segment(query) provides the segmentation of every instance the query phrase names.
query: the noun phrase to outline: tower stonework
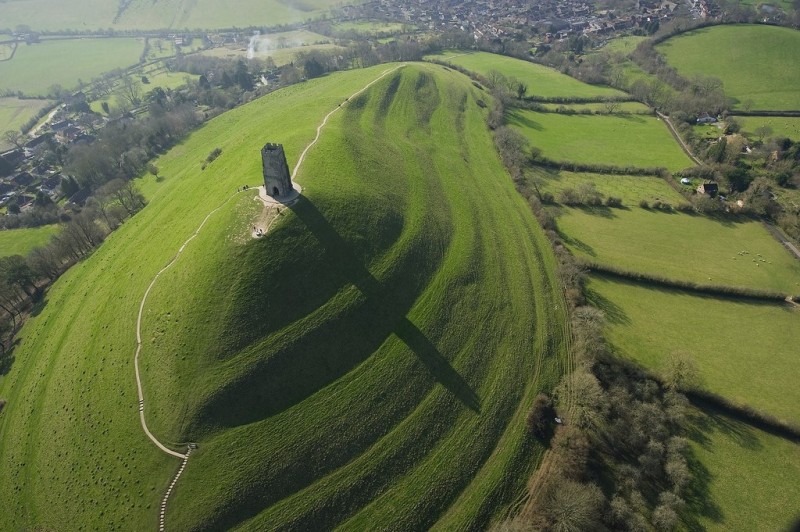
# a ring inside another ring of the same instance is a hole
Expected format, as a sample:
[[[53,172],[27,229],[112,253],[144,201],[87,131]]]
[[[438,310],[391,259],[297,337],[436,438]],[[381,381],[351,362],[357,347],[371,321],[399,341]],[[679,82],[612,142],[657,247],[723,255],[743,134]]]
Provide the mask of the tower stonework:
[[[293,193],[293,189],[288,166],[282,144],[267,143],[261,150],[264,182],[266,194],[274,198],[287,196]]]

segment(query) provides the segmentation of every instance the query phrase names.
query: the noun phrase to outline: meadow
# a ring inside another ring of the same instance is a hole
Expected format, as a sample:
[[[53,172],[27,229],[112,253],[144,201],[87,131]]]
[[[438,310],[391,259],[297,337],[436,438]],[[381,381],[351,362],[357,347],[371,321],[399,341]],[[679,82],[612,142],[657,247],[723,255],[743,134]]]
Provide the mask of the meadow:
[[[643,36],[631,35],[610,39],[605,45],[600,48],[601,51],[611,53],[617,53],[625,55],[629,54],[634,51],[637,45],[647,38]]]
[[[649,202],[659,201],[666,202],[676,205],[686,201],[684,197],[678,193],[661,178],[653,176],[637,176],[600,174],[581,172],[558,171],[537,167],[529,172],[528,178],[535,180],[536,185],[542,193],[548,192],[557,197],[560,191],[570,188],[576,190],[587,184],[594,185],[595,189],[605,197],[612,196],[621,199],[625,207],[636,207],[642,199]]]
[[[591,102],[580,104],[565,104],[547,103],[539,104],[545,109],[549,111],[566,110],[569,112],[581,113],[589,111],[593,113],[604,113],[608,112],[608,104],[600,102]],[[637,102],[619,102],[615,104],[614,113],[619,114],[631,113],[632,114],[653,114],[652,110],[644,104]]]
[[[458,50],[427,56],[426,59],[446,62],[485,76],[492,70],[498,71],[508,78],[514,77],[527,85],[527,96],[549,98],[555,97],[578,98],[595,98],[599,100],[610,96],[619,97],[625,97],[625,93],[609,87],[589,85],[549,67],[505,56],[483,52],[472,52]]]
[[[694,165],[671,136],[666,126],[656,117],[636,115],[567,115],[521,110],[507,111],[506,122],[528,138],[533,146],[541,150],[543,156],[553,160],[592,164],[601,164],[650,168],[664,167],[673,172]]]
[[[796,355],[796,347],[800,341],[800,309],[786,304],[765,303],[696,295],[686,291],[666,289],[592,276],[588,288],[588,299],[606,313],[608,338],[618,356],[635,361],[655,373],[663,373],[674,355],[689,358],[697,366],[700,387],[724,396],[735,403],[750,406],[788,422],[800,424],[800,389],[796,386],[794,377],[800,369],[800,362]]]
[[[656,47],[678,71],[682,76],[689,77],[698,74],[716,77],[722,80],[725,93],[736,100],[736,107],[740,108],[750,101],[753,109],[784,110],[800,110],[800,92],[796,89],[800,83],[800,71],[797,67],[797,58],[800,54],[800,32],[789,28],[760,25],[724,25],[700,29],[671,38]]]
[[[236,195],[237,186],[261,182],[260,147],[267,141],[283,142],[291,168],[324,115],[389,67],[383,66],[327,76],[278,91],[216,118],[157,161],[163,179],[142,181],[150,205],[115,232],[92,256],[66,273],[49,291],[43,309],[25,325],[10,373],[0,378],[0,396],[9,401],[0,419],[0,493],[9,512],[0,514],[0,528],[39,527],[140,528],[156,525],[159,500],[179,463],[154,449],[139,428],[132,362],[136,311],[147,285],[211,210],[224,204],[156,285],[144,311],[142,364],[148,421],[158,436],[174,445],[189,438],[200,443],[169,502],[168,527],[354,526],[481,528],[522,490],[543,449],[525,437],[524,419],[534,395],[556,383],[564,363],[565,306],[553,273],[555,263],[545,237],[496,156],[478,98],[486,98],[463,75],[434,66],[408,66],[388,76],[334,114],[297,175],[304,188],[302,200],[283,212],[266,239],[249,236],[261,213],[252,191]],[[202,171],[203,160],[217,146],[223,153]]]
[[[163,89],[176,89],[185,85],[188,81],[199,79],[198,75],[189,74],[184,72],[170,72],[162,69],[158,69],[146,74],[150,83],[141,85],[143,95],[146,99],[148,93],[159,87]],[[112,113],[121,106],[130,106],[130,104],[120,97],[115,91],[90,103],[90,107],[94,112],[105,115],[106,114],[102,107],[103,102],[108,103]],[[142,73],[139,71],[132,75],[140,77]]]
[[[694,516],[684,521],[688,529],[717,531],[736,530],[792,530],[797,523],[800,494],[800,445],[767,433],[712,411],[694,413],[689,436],[695,460],[690,464],[698,479],[689,490],[692,495],[687,497],[688,509]]]
[[[572,251],[577,255],[598,263],[656,276],[708,285],[735,286],[794,294],[800,293],[800,263],[772,238],[759,222],[746,219],[716,219],[698,215],[658,212],[633,206],[625,209],[562,208],[557,220],[559,231]]]
[[[30,251],[34,248],[46,245],[52,236],[58,233],[59,229],[59,225],[49,225],[36,228],[25,228],[0,231],[0,257],[19,255],[25,256]]]
[[[118,68],[126,68],[137,64],[144,47],[142,39],[126,38],[109,38],[105,39],[82,39],[47,41],[31,45],[20,45],[12,61],[0,62],[0,90],[22,91],[26,95],[46,95],[50,87],[57,84],[68,90],[76,88],[80,80],[87,82],[105,72]]]
[[[36,115],[41,109],[51,104],[51,100],[29,99],[21,99],[10,97],[4,97],[0,99],[0,132],[10,130],[17,130]],[[0,147],[5,146],[4,140],[0,139]]]
[[[156,2],[149,0],[134,0],[126,3],[124,11],[118,16],[118,3],[105,0],[18,0],[3,4],[3,21],[5,26],[12,28],[20,24],[27,25],[36,30],[105,29],[112,27],[117,30],[136,29],[204,29],[261,26],[272,26],[302,22],[325,14],[336,3],[332,0],[305,0],[294,2],[275,0],[236,0],[229,2],[220,2],[213,0],[200,0],[192,2],[181,0],[167,0]]]
[[[751,138],[757,139],[756,130],[763,126],[769,127],[772,131],[764,138],[777,137],[784,137],[796,141],[800,140],[800,118],[794,117],[735,116],[742,129],[742,133]]]

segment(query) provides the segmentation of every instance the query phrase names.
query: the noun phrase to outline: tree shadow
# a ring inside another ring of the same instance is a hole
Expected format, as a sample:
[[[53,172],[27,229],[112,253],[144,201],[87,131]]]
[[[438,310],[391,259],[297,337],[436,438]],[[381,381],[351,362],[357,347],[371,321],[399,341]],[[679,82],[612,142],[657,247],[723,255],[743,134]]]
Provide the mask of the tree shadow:
[[[531,129],[539,131],[543,131],[544,130],[543,126],[539,123],[525,116],[518,112],[512,112],[507,115],[508,123],[519,125]]]
[[[615,303],[603,296],[598,292],[590,288],[585,289],[586,296],[586,300],[593,306],[603,311],[607,321],[612,324],[619,325],[629,325],[631,321],[624,309]]]
[[[560,232],[559,233],[560,238],[569,246],[573,247],[578,250],[592,257],[596,257],[596,253],[592,247],[578,238],[567,235]]]
[[[10,347],[6,349],[4,353],[0,358],[0,376],[4,376],[8,374],[15,361],[14,351],[18,346],[21,342],[21,338],[16,337],[13,341]]]
[[[626,121],[638,123],[644,123],[647,121],[639,115],[628,113],[621,113],[616,115],[625,120]]]
[[[590,215],[597,216],[604,218],[611,219],[616,218],[617,216],[610,207],[604,206],[599,206],[578,205],[577,208],[581,210],[585,213]]]
[[[187,433],[192,434],[209,426],[239,426],[270,417],[295,405],[341,377],[366,360],[394,333],[428,369],[435,381],[441,384],[465,406],[476,413],[481,410],[478,396],[425,335],[406,316],[428,281],[427,274],[412,274],[401,279],[390,279],[384,284],[377,280],[364,265],[363,258],[335,229],[313,203],[302,195],[290,208],[300,222],[319,242],[324,250],[323,263],[346,281],[342,291],[356,289],[360,294],[348,304],[339,307],[331,318],[319,321],[298,337],[290,337],[278,330],[246,348],[272,354],[257,359],[244,375],[229,382],[203,405]],[[429,257],[413,255],[397,268],[408,270]]]

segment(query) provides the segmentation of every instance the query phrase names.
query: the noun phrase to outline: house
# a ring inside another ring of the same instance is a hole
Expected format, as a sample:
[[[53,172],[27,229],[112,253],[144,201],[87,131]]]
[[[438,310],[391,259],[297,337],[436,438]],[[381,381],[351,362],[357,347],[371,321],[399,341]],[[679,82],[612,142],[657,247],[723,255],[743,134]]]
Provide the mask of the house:
[[[708,124],[717,122],[716,118],[707,114],[704,114],[697,118],[696,123],[701,124]]]
[[[30,173],[26,172],[22,172],[11,178],[11,182],[15,185],[19,187],[25,187],[33,183],[34,177]]]
[[[718,183],[704,183],[697,187],[697,193],[707,195],[712,198],[716,196],[718,192]]]

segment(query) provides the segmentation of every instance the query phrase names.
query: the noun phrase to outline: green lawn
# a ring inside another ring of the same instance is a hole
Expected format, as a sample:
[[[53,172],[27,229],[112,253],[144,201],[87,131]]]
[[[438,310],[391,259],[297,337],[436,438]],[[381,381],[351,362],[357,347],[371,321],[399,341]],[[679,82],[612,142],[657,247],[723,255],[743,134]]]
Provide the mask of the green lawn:
[[[666,56],[671,65],[675,67],[681,75],[688,77],[697,74],[717,77],[723,81],[726,94],[736,99],[736,106],[741,107],[750,100],[754,109],[781,109],[800,110],[800,70],[797,66],[797,59],[800,55],[800,32],[788,28],[760,25],[727,25],[706,28],[686,33],[670,39],[657,46],[657,50]]]
[[[12,61],[0,62],[0,90],[19,90],[28,95],[45,95],[53,84],[58,84],[67,89],[76,89],[79,79],[89,83],[91,78],[116,68],[125,68],[136,64],[143,49],[142,39],[124,38],[107,39],[82,39],[51,41],[30,45],[20,45]]]
[[[15,255],[20,255],[24,256],[34,248],[46,245],[52,236],[58,233],[59,229],[59,225],[51,225],[28,229],[28,228],[8,230],[0,230],[0,257]]]
[[[654,176],[635,176],[569,172],[536,168],[529,173],[529,179],[533,179],[542,193],[549,192],[556,196],[562,190],[568,188],[577,189],[585,184],[593,184],[598,192],[605,197],[612,196],[621,198],[626,207],[636,207],[642,199],[650,202],[657,201],[668,202],[674,205],[687,201],[662,179]]]
[[[632,52],[640,42],[646,39],[646,37],[642,36],[629,35],[615,38],[612,39],[599,50],[611,53],[618,53],[626,55]]]
[[[690,437],[695,458],[691,467],[702,480],[696,481],[687,500],[689,507],[698,517],[684,522],[688,529],[717,531],[741,530],[758,531],[793,530],[800,515],[800,508],[797,503],[800,498],[800,445],[755,429],[745,424],[725,417],[714,412],[700,412],[695,416]]]
[[[513,77],[527,84],[527,95],[541,97],[561,97],[602,98],[610,96],[626,96],[623,92],[607,87],[586,84],[576,79],[561,73],[554,69],[537,64],[517,59],[485,52],[472,52],[459,50],[429,56],[425,58],[448,62],[485,76],[492,70],[497,70],[507,77]]]
[[[771,128],[772,132],[767,134],[765,138],[776,137],[785,137],[796,141],[800,140],[800,118],[794,117],[751,117],[737,116],[736,119],[740,124],[744,134],[751,138],[757,139],[756,131],[759,127],[766,126]]]
[[[52,103],[50,100],[26,99],[21,99],[8,97],[0,98],[0,132],[11,130],[17,130],[36,115],[41,109]],[[0,139],[0,147],[5,145],[4,140]]]
[[[608,326],[606,336],[619,356],[632,360],[657,373],[664,370],[670,357],[678,352],[691,358],[698,368],[702,387],[740,404],[751,406],[789,422],[800,424],[800,389],[796,385],[795,375],[800,371],[800,361],[795,354],[800,338],[800,310],[787,305],[759,303],[694,295],[688,292],[655,288],[593,276],[588,286],[588,299],[606,313]]]
[[[191,2],[180,0],[132,0],[126,3],[125,10],[118,16],[118,3],[105,0],[18,0],[3,3],[3,27],[13,28],[19,24],[27,25],[36,30],[63,30],[70,29],[85,30],[113,28],[117,30],[171,28],[177,30],[194,29],[262,27],[305,22],[309,19],[319,18],[338,2],[331,0],[304,0],[297,2],[288,2],[284,0],[232,0],[224,3],[214,0],[199,0]]]
[[[684,153],[661,121],[655,117],[636,115],[565,115],[512,109],[506,116],[507,122],[526,136],[534,147],[539,148],[544,156],[554,160],[593,164],[604,164],[650,168],[665,167],[672,172],[692,166],[692,162]]]
[[[554,385],[561,371],[565,312],[548,243],[498,159],[477,98],[487,98],[462,75],[427,65],[409,65],[379,82],[332,117],[300,171],[304,199],[284,213],[268,237],[256,241],[249,236],[260,210],[251,193],[238,194],[213,215],[177,262],[159,278],[144,310],[142,362],[148,419],[152,429],[168,442],[190,438],[199,443],[168,507],[170,528],[328,528],[339,525],[357,528],[482,528],[521,492],[543,449],[525,437],[524,418],[536,392]],[[139,428],[132,362],[136,311],[149,282],[205,218],[242,184],[261,182],[260,148],[267,140],[284,143],[291,168],[325,114],[388,67],[384,66],[330,75],[278,91],[218,117],[157,161],[163,180],[146,179],[144,189],[151,203],[52,287],[43,310],[25,325],[10,373],[0,379],[0,396],[9,401],[0,417],[0,495],[8,512],[0,512],[0,528],[155,528],[160,498],[179,463],[157,452]],[[216,146],[222,155],[202,171],[201,163]]]
[[[800,263],[775,240],[760,223],[753,221],[717,220],[703,216],[649,211],[635,206],[628,209],[596,209],[564,208],[557,221],[560,232],[565,235],[569,247],[577,254],[593,261],[647,274],[711,285],[736,286],[800,294]]]

